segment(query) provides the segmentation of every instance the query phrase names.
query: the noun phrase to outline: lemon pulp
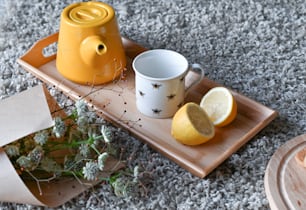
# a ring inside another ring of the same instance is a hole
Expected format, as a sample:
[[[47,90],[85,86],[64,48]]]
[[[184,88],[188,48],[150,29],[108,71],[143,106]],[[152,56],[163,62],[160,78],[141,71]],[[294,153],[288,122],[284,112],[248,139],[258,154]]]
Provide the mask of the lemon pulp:
[[[186,104],[178,110],[174,116],[172,121],[171,134],[176,140],[183,144],[188,145],[198,145],[208,141],[208,140],[212,139],[215,134],[214,126],[209,117],[203,109],[197,104],[191,102]]]
[[[237,114],[237,104],[234,98],[231,93],[227,88],[221,87],[217,87],[210,89],[203,97],[200,103],[200,107],[204,109],[215,126],[220,127],[226,126],[234,120]]]

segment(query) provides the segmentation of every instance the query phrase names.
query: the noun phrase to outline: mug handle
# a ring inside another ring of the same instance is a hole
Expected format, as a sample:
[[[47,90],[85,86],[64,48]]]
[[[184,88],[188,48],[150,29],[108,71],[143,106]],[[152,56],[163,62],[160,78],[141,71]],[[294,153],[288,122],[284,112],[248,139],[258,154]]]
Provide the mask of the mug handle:
[[[191,64],[191,65],[186,75],[185,82],[186,80],[185,94],[185,98],[186,96],[192,87],[198,84],[204,78],[205,74],[204,68],[199,64],[195,63],[196,64]],[[191,71],[195,72],[193,73],[189,72]]]

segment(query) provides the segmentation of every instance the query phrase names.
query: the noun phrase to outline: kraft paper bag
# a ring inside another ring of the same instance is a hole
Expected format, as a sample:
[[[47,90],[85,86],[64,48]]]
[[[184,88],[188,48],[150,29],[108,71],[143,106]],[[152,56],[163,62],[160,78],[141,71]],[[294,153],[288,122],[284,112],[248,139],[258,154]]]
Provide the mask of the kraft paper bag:
[[[91,182],[83,180],[78,180],[73,177],[66,177],[50,181],[43,182],[39,182],[39,188],[38,183],[34,180],[22,180],[16,171],[2,147],[10,143],[37,131],[54,126],[52,113],[61,109],[43,85],[39,85],[35,87],[8,98],[0,101],[0,200],[6,202],[21,203],[42,206],[56,207],[65,203],[82,192],[99,183],[99,181]],[[105,170],[111,169],[114,170],[113,166],[119,168],[123,165],[117,164],[119,162],[115,159],[111,159],[106,164]],[[110,175],[105,172],[105,176]],[[64,113],[56,112],[58,114],[62,114]]]

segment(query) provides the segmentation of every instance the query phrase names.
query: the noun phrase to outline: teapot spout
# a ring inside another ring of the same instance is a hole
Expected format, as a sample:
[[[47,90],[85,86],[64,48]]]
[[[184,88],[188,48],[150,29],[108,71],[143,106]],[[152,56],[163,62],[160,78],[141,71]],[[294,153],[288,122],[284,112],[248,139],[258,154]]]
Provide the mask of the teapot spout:
[[[107,48],[103,41],[102,41],[101,37],[97,36],[90,36],[92,37],[88,37],[81,43],[81,47],[80,50],[81,56],[84,62],[89,65],[94,66],[100,58],[98,58],[107,52]]]

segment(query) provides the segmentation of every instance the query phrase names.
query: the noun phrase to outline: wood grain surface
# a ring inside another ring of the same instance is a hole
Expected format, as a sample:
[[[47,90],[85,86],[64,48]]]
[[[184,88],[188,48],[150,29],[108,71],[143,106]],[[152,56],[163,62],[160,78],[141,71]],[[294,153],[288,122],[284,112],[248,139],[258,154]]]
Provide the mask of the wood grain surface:
[[[302,167],[302,165],[297,162],[295,157],[299,151],[303,150],[306,146],[306,136],[305,134],[294,138],[286,143],[277,150],[272,157],[267,166],[265,177],[265,189],[270,205],[271,209],[276,210],[285,209],[306,210],[306,168]]]
[[[301,166],[306,168],[306,147],[302,149],[295,155],[296,162],[297,161]]]

